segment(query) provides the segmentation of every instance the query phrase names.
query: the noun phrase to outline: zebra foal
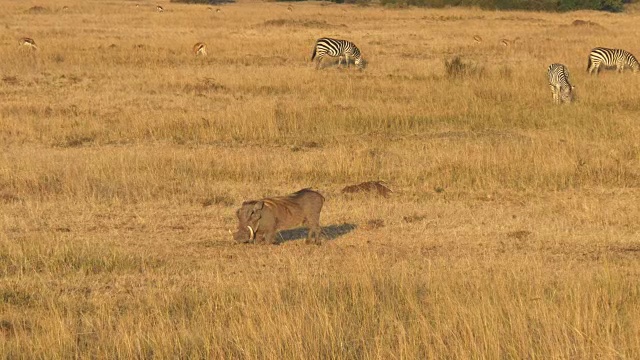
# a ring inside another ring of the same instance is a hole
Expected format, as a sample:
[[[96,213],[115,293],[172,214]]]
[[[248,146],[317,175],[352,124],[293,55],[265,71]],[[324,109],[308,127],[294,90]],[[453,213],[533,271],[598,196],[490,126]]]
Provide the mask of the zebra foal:
[[[563,103],[571,103],[574,99],[574,86],[571,85],[569,81],[569,72],[565,65],[556,63],[549,65],[547,72],[548,74],[548,80],[553,96],[554,103],[558,104]]]
[[[347,67],[349,66],[349,57],[353,57],[355,65],[360,69],[363,69],[365,65],[360,51],[356,45],[350,41],[328,38],[319,38],[316,42],[311,59],[312,62],[317,58],[316,70],[319,68],[323,57],[326,55],[339,58],[338,65],[341,65],[343,56],[345,58],[345,62]]]
[[[609,67],[616,67],[617,72],[622,73],[625,67],[630,67],[635,74],[640,70],[640,64],[633,54],[625,50],[619,49],[613,49],[598,47],[591,50],[588,63],[587,69],[590,75],[594,70],[597,76],[598,75],[600,66]]]

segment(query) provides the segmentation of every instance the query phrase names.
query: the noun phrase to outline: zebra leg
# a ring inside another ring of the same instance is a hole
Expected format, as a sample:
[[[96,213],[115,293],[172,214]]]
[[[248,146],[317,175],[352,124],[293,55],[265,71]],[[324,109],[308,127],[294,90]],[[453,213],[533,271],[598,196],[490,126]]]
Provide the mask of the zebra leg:
[[[316,70],[320,68],[321,60],[322,60],[322,56],[321,55],[317,57],[316,60]]]
[[[550,84],[549,86],[552,92],[552,94],[553,102],[556,103],[558,102],[558,91],[556,86]]]

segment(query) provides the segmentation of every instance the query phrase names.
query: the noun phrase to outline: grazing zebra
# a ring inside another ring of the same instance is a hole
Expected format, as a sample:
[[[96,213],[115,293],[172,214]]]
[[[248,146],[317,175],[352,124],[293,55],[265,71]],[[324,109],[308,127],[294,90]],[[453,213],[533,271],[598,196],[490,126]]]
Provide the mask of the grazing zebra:
[[[207,56],[206,45],[206,44],[202,42],[197,42],[193,47],[193,52],[195,56]]]
[[[600,66],[603,65],[606,67],[615,67],[619,73],[623,72],[624,67],[630,67],[636,74],[640,69],[640,64],[633,54],[621,49],[613,49],[598,47],[591,50],[588,63],[587,69],[590,75],[595,70],[596,75],[598,75]]]
[[[569,81],[569,72],[565,65],[556,63],[553,63],[548,68],[548,75],[549,87],[552,89],[553,99],[556,104],[565,103],[571,103],[574,99],[574,86],[571,85]]]
[[[327,38],[321,38],[317,40],[311,59],[312,62],[317,57],[316,69],[319,68],[323,57],[326,55],[339,58],[338,65],[341,65],[343,56],[345,59],[347,68],[349,64],[349,56],[355,59],[355,64],[359,69],[363,69],[365,65],[360,51],[356,45],[350,41]]]
[[[19,40],[19,44],[22,46],[24,46],[30,48],[34,50],[38,50],[38,48],[35,42],[32,38],[24,37]]]

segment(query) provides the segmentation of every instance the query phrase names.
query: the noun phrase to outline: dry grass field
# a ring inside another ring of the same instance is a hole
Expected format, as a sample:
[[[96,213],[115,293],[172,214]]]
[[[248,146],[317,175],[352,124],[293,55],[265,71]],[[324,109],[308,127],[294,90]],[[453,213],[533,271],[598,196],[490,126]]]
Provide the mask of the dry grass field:
[[[242,2],[215,7],[158,2],[166,11],[156,12],[156,1],[3,0],[0,11],[0,191],[0,358],[422,359],[639,359],[640,349],[640,75],[606,72],[590,78],[586,72],[588,53],[595,46],[620,47],[640,55],[637,28],[640,6],[619,14],[586,11],[560,14],[484,11],[477,9],[401,9],[319,3],[296,3]],[[284,237],[280,246],[236,245],[227,231],[236,227],[235,211],[243,200],[289,193],[304,187],[315,187],[327,197],[321,220],[327,236],[321,247]],[[318,72],[309,60],[316,39],[325,36],[348,39],[358,44],[369,65],[364,71],[339,67],[329,59]],[[546,67],[555,61],[567,64],[579,98],[573,105],[554,106],[546,80]],[[381,178],[395,191],[390,198],[340,194],[343,186]],[[460,77],[448,76],[444,64],[459,55],[468,68]],[[208,57],[195,57],[191,48],[199,40],[207,44]],[[21,37],[34,38],[38,50],[18,45]],[[513,46],[502,47],[499,40],[518,38]],[[594,25],[571,25],[578,18]]]

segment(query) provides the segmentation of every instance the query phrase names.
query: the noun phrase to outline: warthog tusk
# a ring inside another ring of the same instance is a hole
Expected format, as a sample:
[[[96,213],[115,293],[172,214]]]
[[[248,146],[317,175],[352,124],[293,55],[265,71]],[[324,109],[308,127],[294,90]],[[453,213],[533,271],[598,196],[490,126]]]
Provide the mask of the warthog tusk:
[[[250,232],[250,239],[249,239],[250,241],[254,240],[255,234],[255,233],[251,226],[247,226]]]

